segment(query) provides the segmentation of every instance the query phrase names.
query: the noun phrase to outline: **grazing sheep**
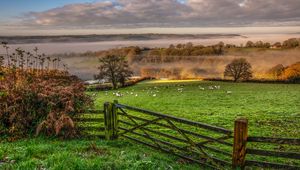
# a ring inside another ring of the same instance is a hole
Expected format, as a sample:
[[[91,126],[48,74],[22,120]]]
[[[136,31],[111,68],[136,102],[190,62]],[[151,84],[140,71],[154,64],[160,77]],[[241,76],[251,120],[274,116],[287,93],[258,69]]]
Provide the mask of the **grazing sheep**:
[[[183,88],[179,88],[177,89],[179,93],[182,93],[183,92]]]
[[[225,93],[229,94],[232,94],[232,91],[228,91]]]
[[[221,86],[217,85],[213,87],[215,87],[215,89],[220,89],[220,87]]]
[[[118,97],[122,97],[124,95],[119,92],[117,92],[116,95]]]
[[[153,93],[153,97],[156,97],[158,95],[154,94]]]
[[[206,89],[201,86],[198,86],[200,90],[204,90]]]

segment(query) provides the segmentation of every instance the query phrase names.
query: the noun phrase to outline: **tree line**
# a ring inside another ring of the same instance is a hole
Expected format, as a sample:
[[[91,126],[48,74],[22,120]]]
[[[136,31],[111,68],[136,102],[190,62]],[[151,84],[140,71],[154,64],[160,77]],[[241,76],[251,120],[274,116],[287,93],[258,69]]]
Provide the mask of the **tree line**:
[[[126,81],[133,75],[133,73],[130,68],[128,62],[124,56],[114,55],[106,55],[99,59],[100,66],[99,67],[99,73],[94,77],[100,79],[105,79],[112,83],[114,89],[118,88],[118,84],[124,86]],[[230,63],[225,66],[223,75],[225,79],[229,79],[235,82],[243,81],[247,81],[253,78],[253,74],[252,65],[244,58],[235,58]],[[275,80],[293,82],[300,82],[300,62],[295,63],[290,66],[286,67],[282,65],[277,65],[270,69],[267,73],[272,75],[277,78],[273,79]],[[161,76],[166,78],[181,79],[182,74],[182,69],[178,68],[159,68],[142,68],[140,73],[142,77],[151,77],[156,78]],[[205,70],[198,68],[191,68],[193,72],[205,72]]]

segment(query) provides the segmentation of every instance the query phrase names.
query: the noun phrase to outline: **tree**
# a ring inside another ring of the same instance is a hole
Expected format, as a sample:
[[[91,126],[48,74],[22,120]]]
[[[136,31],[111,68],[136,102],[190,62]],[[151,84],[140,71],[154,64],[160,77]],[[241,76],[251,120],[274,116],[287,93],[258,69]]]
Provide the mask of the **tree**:
[[[291,82],[297,83],[298,82],[299,84],[300,80],[300,62],[296,62],[298,63],[295,63],[287,67],[282,74],[283,79],[287,80]]]
[[[296,38],[292,38],[290,39],[289,39],[283,42],[282,47],[285,48],[295,48],[300,46],[300,40]]]
[[[1,72],[3,65],[4,67],[4,56],[0,56],[0,70]]]
[[[114,89],[116,89],[119,81],[122,85],[125,85],[125,82],[132,74],[131,70],[129,68],[128,63],[125,58],[124,56],[112,55],[106,55],[106,56],[99,58],[99,60],[100,66],[98,67],[99,71],[99,74],[94,77],[100,79],[105,79],[109,80],[112,84]]]
[[[251,78],[252,76],[252,70],[251,72],[252,67],[250,63],[245,59],[243,58],[238,58],[240,59],[235,59],[229,64],[225,67],[224,76],[225,77],[232,77],[235,83],[236,82],[240,80],[247,80]]]
[[[249,41],[246,43],[246,47],[249,48],[255,47],[254,46],[255,44],[251,41]]]
[[[281,48],[281,42],[277,42],[273,44],[273,47],[277,48]]]
[[[268,74],[273,78],[278,79],[281,75],[282,77],[282,73],[283,73],[285,69],[283,65],[281,64],[279,64],[275,66],[268,70],[267,73]]]
[[[257,41],[254,45],[254,47],[259,48],[263,48],[264,47],[264,43],[261,41]]]

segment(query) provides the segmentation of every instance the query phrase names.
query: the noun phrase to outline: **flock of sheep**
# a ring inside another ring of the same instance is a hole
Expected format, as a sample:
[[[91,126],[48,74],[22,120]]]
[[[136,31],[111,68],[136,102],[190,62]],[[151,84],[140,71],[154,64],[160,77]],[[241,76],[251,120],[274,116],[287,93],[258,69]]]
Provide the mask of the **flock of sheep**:
[[[161,88],[170,89],[175,86],[176,91],[175,89],[174,93],[184,93],[185,89],[185,85],[166,85],[168,86],[163,86],[159,87],[155,86],[156,87],[151,87],[143,89],[142,88],[142,92],[146,92],[147,95],[153,97],[158,97],[160,93]],[[122,91],[113,92],[112,95],[118,97],[129,96],[138,97],[139,95],[140,94],[136,92],[135,89],[131,89],[131,90],[120,92]],[[198,89],[202,91],[209,90],[220,90],[221,88],[221,86],[219,85],[214,85],[206,87],[203,87],[199,85],[198,88]],[[225,91],[227,95],[228,94],[232,94],[232,91]],[[108,91],[105,91],[105,94],[106,96],[110,94],[109,93]]]

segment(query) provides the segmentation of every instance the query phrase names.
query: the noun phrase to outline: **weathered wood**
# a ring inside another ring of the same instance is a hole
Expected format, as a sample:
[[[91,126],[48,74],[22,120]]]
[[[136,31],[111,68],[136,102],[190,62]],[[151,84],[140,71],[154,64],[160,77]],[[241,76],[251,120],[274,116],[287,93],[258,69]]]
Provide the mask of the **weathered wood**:
[[[166,137],[167,138],[172,139],[183,143],[187,143],[189,142],[185,139],[182,139],[175,136],[170,135],[162,132],[157,131],[144,127],[142,129],[157,135]],[[199,147],[201,147],[205,149],[209,150],[213,152],[222,154],[227,156],[232,157],[232,154],[218,149],[212,147],[206,146],[203,144],[195,144]],[[119,120],[119,122],[130,126],[134,126],[134,125],[128,122],[122,121],[124,120]],[[186,148],[188,148],[187,146]]]
[[[102,122],[105,120],[102,118],[93,118],[84,117],[80,118],[74,118],[74,121],[79,122]]]
[[[215,169],[213,170],[218,169],[217,167],[204,163],[198,160],[192,158],[188,156],[178,153],[175,152],[169,149],[163,148],[159,148],[156,146],[140,140],[126,135],[122,136],[128,139],[132,140],[138,143],[140,143],[147,146],[152,147],[152,148],[160,150],[167,153],[171,153],[177,156],[190,161],[195,162],[208,168]]]
[[[105,131],[105,128],[103,127],[97,127],[89,126],[91,127],[86,126],[84,127],[79,127],[78,129],[82,131]]]
[[[256,155],[267,156],[280,157],[294,159],[300,159],[300,153],[292,152],[285,152],[275,151],[271,151],[256,149],[247,149],[247,154],[252,154]]]
[[[166,137],[177,141],[185,143],[188,142],[187,140],[176,137],[162,132],[157,131],[144,127],[142,127],[142,129],[158,135]],[[119,121],[119,122],[130,126],[134,126],[134,125],[128,122],[127,122],[120,120]]]
[[[84,138],[94,138],[105,139],[105,135],[93,135],[89,134],[91,135],[84,135]]]
[[[117,101],[114,101],[114,103],[107,103],[109,102],[104,103],[104,110],[105,134],[107,140],[112,140],[117,138],[118,136],[117,129],[118,123],[117,106],[116,108]]]
[[[229,135],[225,135],[227,136],[222,136],[215,139],[219,140],[225,140],[233,138],[233,136]],[[203,145],[215,142],[212,140],[207,140],[199,143],[197,144],[202,145]]]
[[[102,114],[105,112],[102,110],[85,110],[79,113],[83,114]]]
[[[124,112],[126,114],[124,115],[128,117],[127,118],[133,122],[135,126],[136,127],[140,126],[135,119],[134,120],[131,116]],[[148,132],[144,130],[143,127],[140,127],[140,128],[144,133],[146,135],[150,137],[151,136],[147,133]],[[158,147],[160,148],[160,146],[157,142],[153,140],[153,141],[157,146]]]
[[[154,119],[139,125],[135,126],[127,131],[125,131],[119,134],[122,135],[123,135],[129,132],[133,132],[133,131],[141,128],[153,123],[154,122],[161,120],[163,118],[156,118]]]
[[[195,154],[199,157],[204,159],[207,160],[206,156],[201,155],[201,153],[189,150],[185,148],[174,144],[166,141],[164,141],[160,139],[154,138],[155,137],[145,135],[140,133],[135,132],[131,132],[134,134],[138,136],[146,138],[151,140],[156,141],[170,147],[176,148],[178,150],[183,151],[188,153],[191,152],[194,154]],[[232,164],[228,162],[214,157],[210,157],[209,159],[211,159],[216,162],[217,162],[221,165],[230,165]],[[125,128],[119,128],[125,130],[127,129]]]
[[[249,141],[247,142],[259,142],[266,143],[283,144],[296,145],[300,145],[300,138],[296,139],[297,138],[279,138],[263,137],[259,137],[249,136],[247,140]]]
[[[118,110],[117,106],[118,102],[117,100],[114,100],[114,103],[112,104],[112,108],[113,124],[113,139],[117,139],[118,137]]]
[[[299,166],[288,165],[284,164],[273,163],[258,161],[251,160],[247,160],[245,164],[246,164],[247,168],[249,166],[253,166],[265,168],[279,169],[290,170],[299,170],[300,168]]]
[[[181,131],[187,134],[192,135],[196,137],[202,138],[207,140],[216,142],[222,144],[232,147],[233,146],[232,144],[225,141],[216,139],[211,137],[199,134],[198,133],[187,130],[180,128],[179,128]],[[175,129],[171,126],[170,126],[162,123],[156,122],[151,123],[162,127],[168,128],[172,130],[177,130]],[[144,122],[150,121],[150,120],[131,115],[132,118],[137,119],[135,120],[146,121]],[[119,113],[119,115],[124,115],[124,113]],[[123,109],[119,109],[123,112],[125,111]]]
[[[233,150],[232,165],[234,169],[244,169],[245,167],[246,146],[247,142],[248,132],[248,120],[244,118],[240,118],[235,121],[234,130],[234,141]]]
[[[166,118],[170,120],[176,121],[177,122],[186,124],[201,128],[207,129],[213,131],[226,134],[232,134],[232,131],[227,129],[222,128],[210,125],[198,122],[192,121],[186,119],[180,118],[173,116],[160,113],[150,111],[138,108],[137,108],[130,106],[118,104],[117,107],[124,108],[131,110],[136,111],[150,115],[159,117]]]

